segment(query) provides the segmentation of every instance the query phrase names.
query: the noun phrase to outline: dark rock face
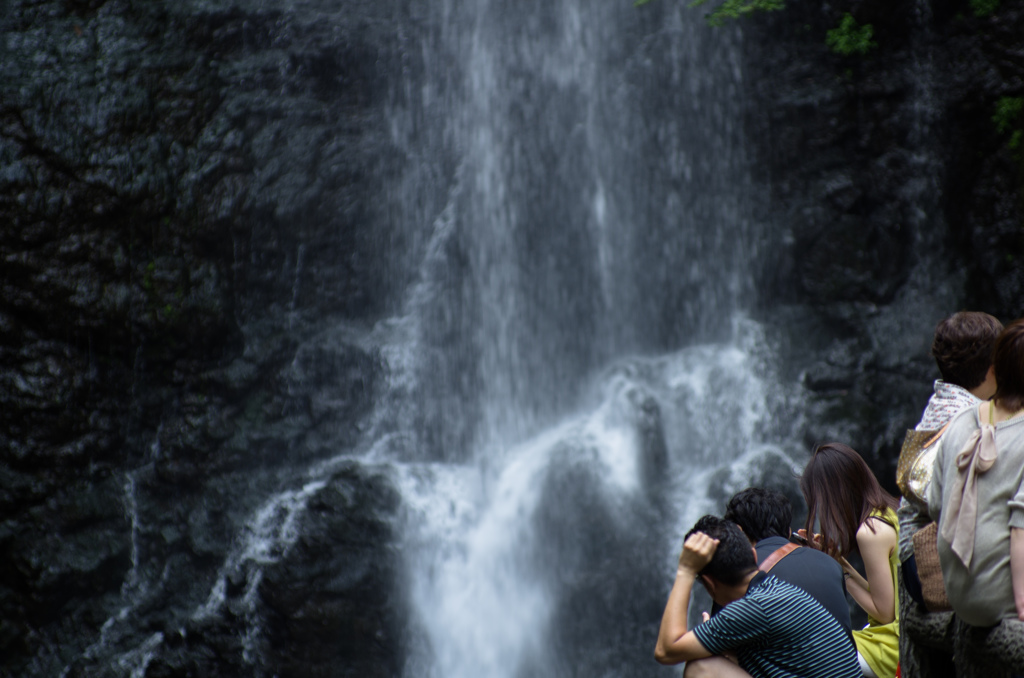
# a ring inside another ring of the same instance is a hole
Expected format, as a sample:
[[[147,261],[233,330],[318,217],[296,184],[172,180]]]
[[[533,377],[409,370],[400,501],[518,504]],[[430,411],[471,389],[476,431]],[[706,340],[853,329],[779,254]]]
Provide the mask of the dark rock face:
[[[354,465],[314,498],[299,529],[300,538],[289,555],[267,571],[260,585],[260,598],[271,611],[267,616],[267,665],[277,667],[278,675],[397,676],[403,663],[402,606],[395,601],[402,587],[396,586],[396,555],[390,521],[398,506],[399,498],[384,476],[368,477]]]
[[[749,25],[751,50],[747,66],[757,102],[748,119],[761,182],[769,198],[769,219],[788,236],[790,246],[766,273],[766,294],[782,303],[765,305],[768,322],[778,327],[781,345],[794,347],[793,361],[812,397],[807,442],[842,439],[863,453],[892,492],[896,459],[905,428],[914,426],[938,376],[928,352],[933,326],[943,317],[963,308],[987,311],[1005,322],[1020,316],[1024,281],[1018,259],[1024,251],[1021,163],[991,120],[998,97],[1022,95],[1024,3],[1003,1],[992,17],[977,18],[963,2],[902,3],[855,2],[834,4],[790,3],[785,11],[756,17]],[[878,47],[864,56],[843,57],[830,52],[823,37],[849,10],[861,24],[872,23]]]
[[[315,460],[353,446],[382,374],[380,356],[354,344],[331,318],[359,320],[379,312],[404,276],[385,259],[395,254],[360,224],[386,203],[372,198],[394,164],[367,111],[388,97],[374,68],[391,69],[393,35],[368,12],[347,7],[348,21],[324,23],[322,8],[242,10],[227,6],[153,2],[5,2],[0,25],[0,243],[4,263],[0,286],[0,441],[3,447],[0,538],[8,554],[0,587],[0,645],[6,675],[58,675],[65,666],[74,674],[107,675],[109,658],[142,647],[154,633],[164,634],[164,646],[198,647],[199,674],[231,675],[235,652],[178,631],[207,594],[256,498],[290,481],[294,460]],[[371,644],[352,649],[353,667],[378,661]],[[299,631],[278,622],[271,632],[285,636]],[[144,661],[142,652],[124,659],[128,670]],[[161,675],[184,675],[172,663],[158,670]],[[384,549],[387,541],[379,526],[371,540]],[[375,571],[377,579],[389,577],[385,558]],[[372,482],[362,492],[389,496]]]
[[[391,527],[399,498],[382,472],[350,463],[332,475],[325,487],[311,500],[295,526],[297,540],[273,563],[261,566],[251,562],[228,574],[224,613],[187,622],[180,628],[167,630],[146,667],[146,676],[249,675],[272,671],[278,676],[396,676],[402,661],[401,606],[394,600],[397,559]]]

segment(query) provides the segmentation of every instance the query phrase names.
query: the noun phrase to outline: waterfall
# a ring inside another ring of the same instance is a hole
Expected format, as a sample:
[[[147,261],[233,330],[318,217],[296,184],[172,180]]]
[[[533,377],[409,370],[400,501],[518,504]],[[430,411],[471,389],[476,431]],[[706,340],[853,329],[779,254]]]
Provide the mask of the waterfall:
[[[718,512],[722,498],[753,483],[786,487],[798,468],[778,446],[763,444],[769,384],[758,374],[764,366],[741,346],[705,345],[650,359],[624,359],[601,378],[593,410],[571,417],[508,451],[491,467],[436,463],[399,465],[395,474],[406,504],[406,556],[417,626],[423,633],[422,643],[408,659],[406,675],[460,678],[473,676],[574,675],[583,668],[606,675],[648,675],[659,671],[650,655],[660,616],[656,606],[663,600],[683,531],[705,512]],[[565,648],[566,630],[558,628],[581,596],[621,597],[623,593],[646,601],[649,619],[629,618],[632,611],[611,605],[606,619],[574,620],[579,627],[603,626],[604,640]],[[647,631],[634,638],[616,626],[636,625]]]
[[[402,33],[420,36],[424,82],[401,82],[391,112],[393,141],[411,162],[396,190],[409,196],[395,208],[405,227],[421,235],[426,217],[446,239],[426,249],[433,262],[421,272],[420,285],[432,292],[407,301],[407,313],[416,319],[420,422],[424,435],[416,455],[455,461],[481,455],[526,438],[578,403],[580,381],[620,355],[668,351],[687,344],[728,339],[732,310],[745,308],[755,295],[753,274],[762,237],[753,214],[756,200],[745,159],[742,135],[742,75],[735,31],[711,31],[693,11],[677,8],[638,9],[625,4],[595,7],[573,2],[527,2],[512,10],[498,2],[444,3]],[[432,182],[447,199],[440,215],[422,215],[410,185]]]
[[[241,628],[241,655],[253,675],[266,674],[260,587],[266,569],[283,559],[295,543],[303,514],[342,461],[384,469],[402,499],[396,526],[404,571],[393,595],[406,601],[404,675],[437,678],[667,674],[650,656],[683,532],[704,512],[718,511],[729,494],[754,483],[792,490],[796,429],[792,400],[774,377],[773,348],[753,316],[759,261],[771,253],[745,151],[739,27],[711,30],[696,12],[673,4],[587,3],[577,0],[474,1],[463,4],[444,0],[395,18],[401,53],[383,112],[389,143],[403,161],[381,178],[380,229],[393,249],[391,265],[408,284],[373,328],[329,327],[299,347],[285,387],[316,392],[314,365],[332,341],[357,344],[379,356],[386,373],[359,445],[304,469],[289,469],[240,530],[206,595],[168,629],[180,646],[189,626],[226,614]],[[121,672],[142,675],[165,639],[159,632],[119,657]],[[295,328],[300,275],[313,252],[297,248],[287,326]]]
[[[406,181],[446,175],[444,208],[433,218],[416,279],[404,303],[404,314],[377,327],[397,397],[379,412],[374,461],[391,463],[403,501],[404,558],[411,609],[406,675],[439,678],[659,674],[650,654],[682,532],[703,512],[720,510],[724,497],[752,483],[792,486],[792,427],[772,424],[786,397],[772,383],[771,349],[746,312],[753,308],[758,255],[766,250],[742,134],[743,80],[736,29],[713,31],[693,11],[670,6],[642,8],[568,0],[506,4],[483,1],[441,4],[419,27],[424,66],[419,98],[404,96],[391,113],[394,142],[412,159],[425,158],[424,145],[450,154],[451,172],[410,167]],[[409,208],[409,228],[422,229],[421,214]]]

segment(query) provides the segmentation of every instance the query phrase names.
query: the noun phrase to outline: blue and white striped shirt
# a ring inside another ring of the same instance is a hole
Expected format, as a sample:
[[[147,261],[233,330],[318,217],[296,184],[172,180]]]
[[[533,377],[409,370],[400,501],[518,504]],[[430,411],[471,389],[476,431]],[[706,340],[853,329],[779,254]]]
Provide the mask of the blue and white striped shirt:
[[[727,605],[712,619],[697,626],[693,630],[701,644],[714,655],[732,651],[736,653],[743,669],[756,678],[862,678],[855,647],[841,623],[804,590],[768,574],[758,573],[751,581],[744,597]]]

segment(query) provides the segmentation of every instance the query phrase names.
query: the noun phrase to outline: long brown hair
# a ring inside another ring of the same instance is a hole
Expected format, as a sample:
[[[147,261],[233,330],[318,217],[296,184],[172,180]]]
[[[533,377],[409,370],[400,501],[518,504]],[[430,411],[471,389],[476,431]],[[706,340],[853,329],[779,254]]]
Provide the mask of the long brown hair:
[[[873,473],[859,453],[846,445],[834,442],[817,445],[801,477],[800,484],[808,509],[805,528],[809,536],[814,533],[815,521],[819,523],[823,541],[820,548],[831,555],[846,556],[856,547],[856,532],[873,510],[896,509],[898,501],[881,487]]]

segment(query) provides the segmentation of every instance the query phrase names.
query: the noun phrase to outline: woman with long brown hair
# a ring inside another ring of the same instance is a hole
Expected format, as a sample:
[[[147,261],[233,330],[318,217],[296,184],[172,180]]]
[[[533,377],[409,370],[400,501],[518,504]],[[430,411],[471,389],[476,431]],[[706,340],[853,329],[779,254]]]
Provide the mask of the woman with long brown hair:
[[[804,535],[813,534],[815,525],[819,527],[812,544],[835,558],[843,568],[848,591],[857,604],[868,613],[868,626],[853,632],[864,675],[869,677],[894,678],[898,662],[898,610],[896,573],[899,566],[897,500],[882,488],[862,457],[853,449],[841,443],[825,443],[816,448],[801,477],[801,490],[808,506],[808,515]],[[846,559],[854,551],[858,552],[864,564],[863,577]]]

